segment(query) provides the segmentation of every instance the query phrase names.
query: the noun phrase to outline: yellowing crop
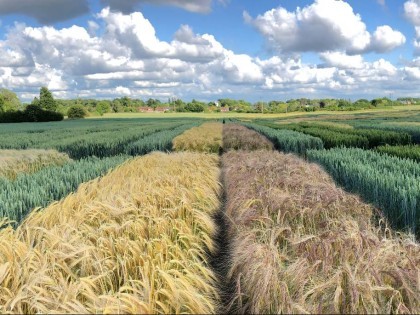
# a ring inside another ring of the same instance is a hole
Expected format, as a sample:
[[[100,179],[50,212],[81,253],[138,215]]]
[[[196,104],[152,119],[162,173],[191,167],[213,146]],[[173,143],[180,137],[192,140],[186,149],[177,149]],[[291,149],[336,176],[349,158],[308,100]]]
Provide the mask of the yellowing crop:
[[[220,123],[213,122],[211,123],[205,123],[201,126],[192,128],[186,131],[181,135],[174,138],[173,143],[173,147],[174,151],[190,151],[207,152],[218,153],[222,146],[222,135],[223,125]]]
[[[129,161],[104,177],[81,185],[77,192],[41,211],[34,211],[15,232],[11,227],[0,229],[0,313],[210,313],[215,312],[218,298],[215,286],[215,277],[206,262],[207,249],[212,251],[214,246],[212,238],[217,229],[210,217],[218,210],[220,192],[218,159],[216,155],[183,152],[174,154],[155,153]]]
[[[13,180],[20,173],[30,173],[35,172],[47,166],[54,165],[62,165],[70,160],[67,154],[61,153],[54,150],[38,150],[35,149],[31,150],[0,150],[0,177],[5,177]]]

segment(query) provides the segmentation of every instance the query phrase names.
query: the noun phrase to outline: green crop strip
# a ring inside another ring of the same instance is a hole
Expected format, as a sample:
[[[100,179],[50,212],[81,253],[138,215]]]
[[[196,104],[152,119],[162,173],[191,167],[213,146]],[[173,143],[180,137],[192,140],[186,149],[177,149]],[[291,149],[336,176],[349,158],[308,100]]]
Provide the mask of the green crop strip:
[[[289,130],[277,130],[269,127],[256,124],[248,123],[241,123],[245,126],[258,132],[262,134],[272,141],[277,149],[284,152],[291,152],[296,153],[300,155],[305,155],[307,150],[314,149],[323,149],[323,144],[321,139],[295,131]]]
[[[361,195],[365,200],[374,204],[381,209],[392,225],[398,229],[409,229],[420,237],[420,164],[414,161],[406,159],[402,159],[377,152],[353,148],[336,148],[328,150],[312,150],[307,152],[308,159],[322,164],[335,180],[349,191]]]

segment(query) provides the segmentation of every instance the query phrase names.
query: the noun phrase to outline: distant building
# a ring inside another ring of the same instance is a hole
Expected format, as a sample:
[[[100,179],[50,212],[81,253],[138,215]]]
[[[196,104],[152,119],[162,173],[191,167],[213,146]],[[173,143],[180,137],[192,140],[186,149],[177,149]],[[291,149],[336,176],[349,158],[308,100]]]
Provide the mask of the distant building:
[[[227,107],[222,107],[220,108],[220,112],[229,112],[229,107],[225,106]]]
[[[144,107],[138,107],[138,112],[153,112],[153,108],[152,107],[148,107],[146,106]]]
[[[160,113],[169,111],[172,109],[169,107],[157,107],[155,110],[155,112],[162,112]]]

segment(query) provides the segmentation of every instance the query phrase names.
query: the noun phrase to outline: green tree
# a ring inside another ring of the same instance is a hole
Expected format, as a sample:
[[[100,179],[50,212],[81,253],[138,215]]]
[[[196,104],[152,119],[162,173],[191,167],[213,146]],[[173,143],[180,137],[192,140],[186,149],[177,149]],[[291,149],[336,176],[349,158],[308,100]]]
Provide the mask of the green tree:
[[[155,110],[161,103],[158,99],[154,99],[150,98],[151,99],[147,100],[146,104],[148,107],[152,107]]]
[[[31,104],[32,105],[40,107],[40,102],[38,98],[36,97],[35,96]]]
[[[68,110],[67,114],[68,118],[72,119],[76,119],[85,118],[87,114],[86,110],[85,109],[82,105],[72,105]]]
[[[96,106],[96,111],[101,115],[99,116],[103,116],[104,114],[109,112],[111,108],[109,102],[105,101],[100,101]]]
[[[21,105],[20,101],[16,94],[13,92],[9,90],[5,89],[0,89],[0,112],[3,112],[14,111],[18,110]]]
[[[201,102],[197,101],[193,99],[192,102],[188,103],[185,107],[185,110],[191,112],[203,112],[205,109],[205,104]]]
[[[41,108],[51,111],[56,111],[57,109],[57,104],[54,99],[51,92],[49,91],[47,87],[42,87],[40,90],[40,101],[39,103]]]

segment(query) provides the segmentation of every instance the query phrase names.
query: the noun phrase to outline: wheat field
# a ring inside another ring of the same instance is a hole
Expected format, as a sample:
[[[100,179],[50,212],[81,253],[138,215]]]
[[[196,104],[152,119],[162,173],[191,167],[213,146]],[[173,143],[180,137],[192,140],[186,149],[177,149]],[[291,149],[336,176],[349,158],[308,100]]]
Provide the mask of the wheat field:
[[[30,149],[32,150],[0,150],[0,177],[5,177],[9,179],[14,179],[21,173],[33,173],[45,167],[54,165],[57,166],[62,165],[70,160],[67,154],[61,153],[55,150]]]
[[[183,152],[173,154],[155,153],[128,161],[104,177],[82,184],[76,192],[44,209],[35,211],[15,230],[5,226],[6,220],[1,221],[0,240],[0,313],[213,313],[218,305],[218,294],[215,288],[215,276],[207,264],[206,255],[214,249],[213,235],[217,229],[210,217],[219,208],[221,187],[218,181],[220,173],[218,166],[219,160],[217,155]]]

